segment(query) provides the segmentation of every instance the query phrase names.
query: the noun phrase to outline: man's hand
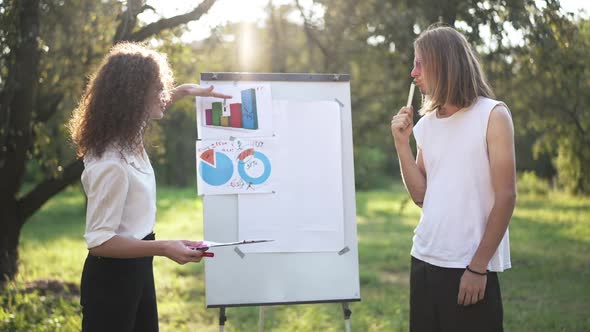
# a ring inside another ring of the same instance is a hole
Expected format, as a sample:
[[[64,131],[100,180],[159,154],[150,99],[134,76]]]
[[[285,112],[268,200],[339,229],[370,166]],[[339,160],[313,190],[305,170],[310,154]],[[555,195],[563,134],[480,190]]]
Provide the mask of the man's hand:
[[[391,131],[394,138],[397,143],[405,143],[409,142],[409,138],[412,132],[413,126],[413,107],[412,106],[408,107],[402,107],[398,113],[392,118],[391,123]]]
[[[468,306],[476,303],[484,298],[485,291],[487,280],[487,275],[479,275],[471,272],[467,270],[465,270],[461,278],[459,289],[458,300],[458,304]]]

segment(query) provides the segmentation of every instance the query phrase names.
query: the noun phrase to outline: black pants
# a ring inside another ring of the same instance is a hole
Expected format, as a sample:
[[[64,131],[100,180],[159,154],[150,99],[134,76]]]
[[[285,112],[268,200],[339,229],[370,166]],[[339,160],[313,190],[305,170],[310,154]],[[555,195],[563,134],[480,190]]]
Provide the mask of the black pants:
[[[432,265],[412,257],[410,281],[410,332],[424,332],[487,331],[492,332],[503,331],[503,310],[499,283],[497,273],[488,273],[484,299],[473,305],[465,306],[457,304],[460,279],[466,269],[443,268]]]
[[[100,257],[88,255],[84,265],[81,281],[81,302],[83,316],[82,325],[82,331],[88,332],[95,331],[123,332],[140,331],[144,332],[158,331],[158,317],[152,265],[153,257],[146,257],[130,259],[121,259]],[[154,235],[150,234],[143,240],[154,240]]]

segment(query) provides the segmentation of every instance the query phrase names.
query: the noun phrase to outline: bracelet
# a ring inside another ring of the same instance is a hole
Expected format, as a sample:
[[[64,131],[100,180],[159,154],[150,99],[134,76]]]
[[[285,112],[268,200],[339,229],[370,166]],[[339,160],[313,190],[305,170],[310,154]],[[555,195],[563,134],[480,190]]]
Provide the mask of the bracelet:
[[[487,275],[487,271],[483,273],[473,270],[468,266],[470,265],[467,265],[466,268],[466,270],[470,272],[481,276],[485,276]]]

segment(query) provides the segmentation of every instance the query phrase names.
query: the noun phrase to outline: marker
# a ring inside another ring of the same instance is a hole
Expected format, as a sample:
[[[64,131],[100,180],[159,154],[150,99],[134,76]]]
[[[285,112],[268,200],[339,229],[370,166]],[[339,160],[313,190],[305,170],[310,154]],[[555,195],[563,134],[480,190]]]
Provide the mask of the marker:
[[[409,93],[406,107],[410,107],[412,106],[412,102],[415,88],[415,84],[412,80],[412,84],[411,82]]]
[[[192,250],[198,250],[202,251],[202,257],[214,257],[214,253],[213,252],[209,252],[203,251],[208,249],[207,247],[203,248],[204,247],[188,246],[186,247]]]

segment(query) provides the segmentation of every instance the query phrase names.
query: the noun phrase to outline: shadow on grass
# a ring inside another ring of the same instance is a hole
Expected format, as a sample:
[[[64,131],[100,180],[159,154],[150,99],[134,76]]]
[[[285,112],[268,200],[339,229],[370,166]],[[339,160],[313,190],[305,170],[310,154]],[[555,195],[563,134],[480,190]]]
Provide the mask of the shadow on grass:
[[[583,197],[569,197],[562,194],[556,194],[555,197],[550,196],[544,197],[546,196],[541,197],[529,196],[518,200],[517,205],[518,208],[527,209],[542,209],[556,211],[569,212],[590,213],[590,199]]]

